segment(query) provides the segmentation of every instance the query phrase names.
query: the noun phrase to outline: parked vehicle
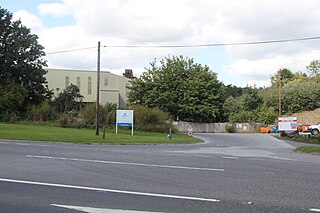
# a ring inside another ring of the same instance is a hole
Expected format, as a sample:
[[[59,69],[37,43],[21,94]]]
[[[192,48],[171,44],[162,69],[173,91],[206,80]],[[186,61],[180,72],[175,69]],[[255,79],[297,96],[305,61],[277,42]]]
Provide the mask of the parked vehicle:
[[[310,125],[308,129],[310,133],[311,132],[314,136],[315,135],[319,134],[320,128],[320,123],[319,123],[315,125]]]

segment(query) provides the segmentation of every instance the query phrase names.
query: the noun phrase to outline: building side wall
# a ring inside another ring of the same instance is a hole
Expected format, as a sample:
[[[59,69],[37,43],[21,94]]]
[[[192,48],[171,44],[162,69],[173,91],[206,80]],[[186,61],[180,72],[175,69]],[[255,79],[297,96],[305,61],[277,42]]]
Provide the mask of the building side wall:
[[[83,102],[96,102],[97,76],[96,71],[69,70],[57,69],[47,69],[46,77],[48,82],[49,89],[52,89],[55,94],[56,95],[64,90],[66,86],[72,84],[80,86],[80,92],[84,97]],[[116,104],[120,107],[125,107],[127,102],[127,90],[126,88],[129,83],[129,79],[125,78],[126,77],[116,75],[109,72],[101,71],[100,76],[100,103],[104,104],[107,102]]]

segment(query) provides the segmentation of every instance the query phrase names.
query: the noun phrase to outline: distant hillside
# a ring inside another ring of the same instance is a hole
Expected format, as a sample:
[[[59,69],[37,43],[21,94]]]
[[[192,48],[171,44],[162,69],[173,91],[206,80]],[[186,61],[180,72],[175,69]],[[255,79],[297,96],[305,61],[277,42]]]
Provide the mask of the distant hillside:
[[[298,118],[298,123],[301,124],[315,124],[320,122],[320,108],[317,109],[313,111],[307,111],[298,113],[294,113],[292,116],[294,116]]]

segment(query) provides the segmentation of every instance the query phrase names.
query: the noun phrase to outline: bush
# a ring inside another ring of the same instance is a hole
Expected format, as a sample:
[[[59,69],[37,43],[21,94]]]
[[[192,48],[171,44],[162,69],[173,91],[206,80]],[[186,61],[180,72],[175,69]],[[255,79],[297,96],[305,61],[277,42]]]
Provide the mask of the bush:
[[[115,125],[115,112],[117,108],[117,104],[107,103],[104,106],[100,105],[100,110],[99,123],[103,125]],[[84,126],[90,126],[88,127],[93,128],[95,127],[96,119],[96,103],[92,103],[94,104],[89,104],[80,110],[78,118],[81,119],[84,124]]]
[[[49,119],[53,117],[53,110],[47,101],[46,101],[38,105],[32,105],[29,111],[29,119],[33,120],[34,122],[39,121],[41,122],[51,120]]]
[[[235,131],[233,125],[234,124],[229,124],[229,122],[226,126],[226,132],[229,133],[235,133]]]
[[[72,117],[70,115],[66,114],[63,114],[59,117],[58,122],[60,126],[65,128],[70,127],[73,121]]]
[[[164,112],[157,108],[149,108],[144,106],[138,105],[133,105],[129,107],[130,109],[134,110],[134,121],[135,129],[139,130],[157,132],[168,132],[170,128],[174,131],[174,127],[171,123],[172,118],[169,113]]]

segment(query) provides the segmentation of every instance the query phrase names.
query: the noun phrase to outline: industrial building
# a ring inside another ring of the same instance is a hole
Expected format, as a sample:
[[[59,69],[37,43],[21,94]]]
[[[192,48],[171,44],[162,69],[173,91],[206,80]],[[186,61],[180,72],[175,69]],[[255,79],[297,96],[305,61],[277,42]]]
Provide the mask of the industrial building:
[[[76,70],[56,69],[46,69],[47,72],[46,77],[48,84],[49,89],[52,89],[55,95],[61,92],[65,89],[72,84],[77,85],[80,91],[80,94],[84,96],[83,102],[96,102],[97,90],[97,71]],[[130,78],[124,77],[126,73],[131,73],[132,77],[132,70],[125,70],[124,76],[120,76],[106,71],[100,71],[100,104],[104,105],[106,103],[114,103],[118,105],[118,107],[125,107],[127,103],[128,87],[130,84]]]

